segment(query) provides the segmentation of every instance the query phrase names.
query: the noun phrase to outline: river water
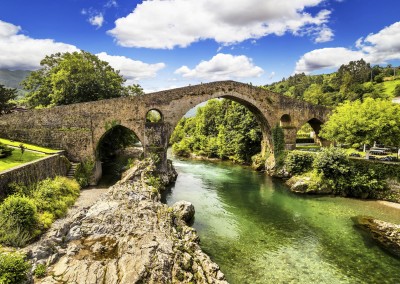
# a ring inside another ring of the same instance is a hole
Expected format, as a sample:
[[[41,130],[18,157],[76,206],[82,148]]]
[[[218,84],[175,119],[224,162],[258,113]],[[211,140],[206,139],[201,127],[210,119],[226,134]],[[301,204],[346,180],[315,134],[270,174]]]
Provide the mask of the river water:
[[[353,226],[351,217],[358,215],[369,215],[383,220],[400,224],[400,210],[385,206],[376,202],[341,198],[300,196],[290,193],[281,182],[247,168],[222,162],[217,163],[204,161],[187,161],[173,160],[179,175],[176,183],[164,196],[165,203],[172,204],[179,200],[187,200],[194,204],[196,211],[193,227],[197,230],[201,240],[201,247],[221,268],[231,284],[255,283],[400,283],[400,261],[384,252]]]

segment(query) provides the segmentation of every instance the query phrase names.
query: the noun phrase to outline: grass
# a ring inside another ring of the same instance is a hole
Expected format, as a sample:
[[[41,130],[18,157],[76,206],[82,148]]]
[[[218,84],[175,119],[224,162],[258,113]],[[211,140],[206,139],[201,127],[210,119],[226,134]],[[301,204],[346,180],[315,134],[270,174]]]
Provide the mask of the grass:
[[[9,146],[19,147],[20,144],[23,144],[26,148],[26,149],[35,151],[42,152],[46,154],[51,154],[60,152],[62,150],[56,150],[48,148],[38,146],[30,144],[14,141],[2,138],[0,138],[0,143],[2,143]]]
[[[14,167],[39,159],[48,155],[43,154],[27,151],[26,150],[22,156],[21,155],[21,151],[17,149],[15,149],[12,153],[12,155],[8,157],[0,159],[0,172],[3,171],[7,170]]]
[[[386,80],[383,82],[378,84],[382,84],[384,89],[384,92],[391,97],[393,96],[393,94],[394,90],[397,85],[400,85],[400,77],[398,76],[394,77],[391,77],[388,81],[386,77]]]

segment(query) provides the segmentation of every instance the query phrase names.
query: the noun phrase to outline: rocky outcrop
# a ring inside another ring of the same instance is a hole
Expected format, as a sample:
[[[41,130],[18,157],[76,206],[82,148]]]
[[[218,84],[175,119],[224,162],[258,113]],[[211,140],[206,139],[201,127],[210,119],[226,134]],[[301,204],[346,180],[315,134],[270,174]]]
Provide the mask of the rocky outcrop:
[[[381,247],[395,256],[400,257],[400,225],[398,225],[386,222],[366,216],[358,216],[352,219],[357,227],[367,232]]]
[[[333,192],[331,188],[326,184],[322,184],[318,182],[313,180],[311,177],[303,176],[293,176],[285,182],[289,187],[291,192],[297,193],[318,194],[332,194]]]
[[[27,250],[34,267],[40,263],[48,265],[48,276],[42,279],[35,279],[35,283],[109,283],[226,283],[224,275],[219,268],[201,249],[199,245],[199,238],[193,228],[187,226],[184,221],[188,215],[179,213],[175,209],[168,206],[159,202],[160,196],[157,187],[172,176],[154,177],[153,167],[150,163],[141,162],[125,176],[124,180],[114,186],[92,206],[80,212],[65,222],[49,231],[43,239]],[[186,204],[189,209],[193,206]]]

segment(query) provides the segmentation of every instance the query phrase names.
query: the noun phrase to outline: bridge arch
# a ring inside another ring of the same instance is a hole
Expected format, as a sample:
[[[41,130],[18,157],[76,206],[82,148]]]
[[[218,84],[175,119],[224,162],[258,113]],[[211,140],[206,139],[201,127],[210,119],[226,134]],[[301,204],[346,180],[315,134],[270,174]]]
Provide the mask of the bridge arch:
[[[272,152],[272,138],[271,125],[268,118],[263,114],[265,114],[265,110],[257,106],[257,102],[250,96],[248,96],[244,93],[240,93],[235,91],[231,91],[225,92],[218,91],[208,94],[203,93],[201,96],[192,97],[189,104],[184,104],[176,103],[181,107],[177,109],[175,115],[169,120],[170,124],[170,130],[167,139],[169,143],[169,141],[173,131],[178,124],[180,119],[190,110],[195,107],[212,99],[221,98],[231,100],[236,102],[246,107],[249,111],[253,113],[259,123],[262,133],[263,137],[261,145],[261,151],[262,155],[266,154],[268,150]]]
[[[319,144],[321,146],[326,146],[330,144],[330,142],[320,137],[319,135],[321,128],[324,123],[323,119],[315,117],[311,117],[303,120],[297,125],[297,130],[301,130],[300,129],[303,125],[308,124],[312,129],[314,133],[313,136],[315,143]]]
[[[96,144],[95,153],[95,160],[94,179],[96,183],[105,174],[112,174],[117,177],[123,171],[122,165],[128,161],[116,160],[121,156],[121,151],[128,147],[132,147],[134,146],[142,148],[139,136],[130,128],[121,124],[114,124],[105,131]],[[144,151],[138,149],[134,150],[130,149],[129,153],[124,153],[125,160],[129,158],[133,158]]]

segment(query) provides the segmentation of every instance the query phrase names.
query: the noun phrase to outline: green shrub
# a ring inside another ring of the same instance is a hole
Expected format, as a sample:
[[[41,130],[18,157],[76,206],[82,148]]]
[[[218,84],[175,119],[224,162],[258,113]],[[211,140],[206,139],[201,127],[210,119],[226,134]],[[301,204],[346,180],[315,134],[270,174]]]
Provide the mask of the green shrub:
[[[74,202],[79,195],[80,191],[80,186],[76,181],[68,179],[64,177],[57,177],[53,179],[47,179],[42,181],[38,183],[37,188],[33,195],[36,204],[40,212],[47,212],[52,214],[58,218],[63,216],[66,212],[69,206],[73,205]],[[45,228],[47,224],[43,224]]]
[[[275,161],[277,166],[280,167],[283,165],[285,157],[284,156],[285,143],[284,138],[284,132],[282,126],[281,128],[278,124],[273,128],[272,129],[272,140],[273,144]]]
[[[312,168],[312,164],[314,160],[315,156],[315,154],[299,151],[289,151],[285,159],[285,165],[286,169],[290,174],[294,175],[303,173],[308,171]]]
[[[16,253],[0,253],[0,284],[14,284],[21,283],[27,279],[27,273],[30,268],[30,264],[26,261],[24,255]]]
[[[265,169],[266,158],[265,156],[263,157],[261,153],[259,153],[251,157],[252,163],[252,167],[254,170],[261,171]]]
[[[386,184],[384,180],[378,179],[374,171],[371,169],[367,172],[361,172],[354,168],[352,168],[352,174],[349,180],[348,195],[355,197],[366,198],[373,198],[377,197],[379,192],[381,192],[386,189]]]
[[[0,158],[5,158],[12,155],[12,151],[15,149],[10,148],[5,145],[1,143],[0,144]]]
[[[17,196],[13,195],[6,198],[0,207],[0,219],[13,220],[14,224],[23,228],[29,231],[33,231],[37,224],[37,210],[36,206],[32,200],[26,197]]]
[[[314,159],[313,166],[318,172],[323,174],[324,177],[331,179],[336,179],[348,175],[350,170],[349,161],[345,151],[339,148],[331,147],[326,147],[328,148],[323,148],[321,152],[317,154],[316,158]]]
[[[31,187],[19,183],[13,182],[9,184],[6,192],[6,196],[14,195],[25,196],[30,196],[32,191],[33,186]]]
[[[38,278],[42,278],[46,276],[47,272],[47,269],[46,265],[42,264],[38,264],[34,271],[34,275]]]
[[[186,138],[183,138],[180,142],[173,144],[172,149],[173,153],[178,156],[183,157],[189,157],[192,151],[190,143],[190,139]]]
[[[93,173],[93,168],[94,170],[95,165],[94,161],[90,160],[88,160],[79,164],[76,170],[75,174],[75,178],[79,184],[82,188],[88,186],[90,182],[90,179]]]

